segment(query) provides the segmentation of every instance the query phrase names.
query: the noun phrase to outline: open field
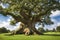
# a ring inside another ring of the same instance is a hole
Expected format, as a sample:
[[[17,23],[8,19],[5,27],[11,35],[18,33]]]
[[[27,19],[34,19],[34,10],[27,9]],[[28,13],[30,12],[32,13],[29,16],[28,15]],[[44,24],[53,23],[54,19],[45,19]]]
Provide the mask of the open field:
[[[4,34],[0,34],[0,40],[60,40],[60,33],[56,33],[52,32],[51,33],[49,32],[47,33],[44,34],[46,35],[32,35],[28,36],[24,35],[17,35],[7,36]]]

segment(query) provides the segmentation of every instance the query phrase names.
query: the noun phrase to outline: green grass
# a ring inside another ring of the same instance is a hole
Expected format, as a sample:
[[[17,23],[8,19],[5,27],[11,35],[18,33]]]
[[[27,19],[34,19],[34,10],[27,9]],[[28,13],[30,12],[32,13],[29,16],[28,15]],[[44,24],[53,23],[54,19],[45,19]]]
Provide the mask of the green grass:
[[[4,34],[0,34],[0,40],[60,40],[60,36],[58,35],[32,35],[28,36],[24,35],[19,35],[7,36]],[[50,33],[46,33],[44,34],[48,34]],[[51,32],[50,34],[52,34]],[[59,32],[58,34],[60,34]],[[54,33],[53,32],[53,34],[54,34]],[[56,33],[55,32],[55,34],[56,34]]]

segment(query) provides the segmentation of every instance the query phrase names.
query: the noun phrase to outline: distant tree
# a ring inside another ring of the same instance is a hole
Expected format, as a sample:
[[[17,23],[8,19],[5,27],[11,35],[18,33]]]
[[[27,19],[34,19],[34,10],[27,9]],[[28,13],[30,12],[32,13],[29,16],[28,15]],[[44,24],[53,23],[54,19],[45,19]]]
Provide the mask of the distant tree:
[[[49,32],[48,28],[47,30],[46,28],[46,32]]]
[[[56,31],[59,32],[60,32],[60,26],[57,26]]]
[[[55,28],[53,28],[52,32],[56,32]]]
[[[2,33],[2,29],[0,27],[0,33]]]
[[[55,32],[56,31],[54,27],[52,30],[46,29],[46,32]]]
[[[0,29],[0,33],[8,33],[10,31],[8,30],[4,27],[3,27],[1,28]]]
[[[42,32],[46,32],[45,31],[43,27],[39,27],[38,30],[38,31],[44,33]]]

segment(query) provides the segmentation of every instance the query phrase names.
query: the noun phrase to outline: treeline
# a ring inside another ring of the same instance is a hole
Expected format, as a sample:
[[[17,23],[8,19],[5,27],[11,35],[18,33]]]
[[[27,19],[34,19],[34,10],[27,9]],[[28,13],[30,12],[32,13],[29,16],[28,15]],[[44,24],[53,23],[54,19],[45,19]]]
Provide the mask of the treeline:
[[[52,30],[46,29],[43,28],[45,27],[40,27],[39,26],[38,31],[43,33],[46,32],[60,32],[60,26],[57,26],[56,30],[54,27]]]
[[[57,26],[56,30],[54,27],[53,30],[45,29],[43,28],[45,27],[40,27],[39,26],[38,31],[43,33],[46,32],[60,32],[60,26]],[[5,27],[1,27],[3,28],[0,28],[0,33],[9,33],[10,31],[11,30],[7,30]]]
[[[8,30],[4,27],[0,28],[0,33],[7,33],[11,31],[9,30]]]

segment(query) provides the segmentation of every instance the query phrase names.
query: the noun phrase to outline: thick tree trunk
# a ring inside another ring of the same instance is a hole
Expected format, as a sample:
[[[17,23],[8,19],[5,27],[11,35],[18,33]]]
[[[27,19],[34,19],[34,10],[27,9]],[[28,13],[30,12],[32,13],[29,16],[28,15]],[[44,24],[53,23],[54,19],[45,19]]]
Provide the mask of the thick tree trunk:
[[[34,34],[40,34],[38,35],[42,34],[40,35],[44,34],[40,32],[35,28],[35,24],[34,23],[30,24],[32,23],[28,24],[27,28],[28,27],[30,31],[30,35],[31,33]],[[27,35],[28,35],[28,34],[27,33]]]

